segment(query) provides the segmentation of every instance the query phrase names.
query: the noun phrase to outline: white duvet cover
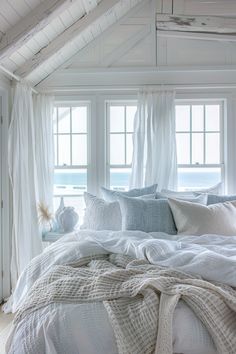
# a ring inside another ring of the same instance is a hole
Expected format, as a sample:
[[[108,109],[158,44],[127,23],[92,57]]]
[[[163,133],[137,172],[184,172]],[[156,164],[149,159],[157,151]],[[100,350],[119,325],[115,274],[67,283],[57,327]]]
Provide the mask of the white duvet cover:
[[[79,232],[68,235],[46,249],[43,254],[34,259],[21,276],[15,291],[5,310],[15,312],[20,306],[21,302],[34,282],[41,276],[47,273],[55,264],[68,264],[85,256],[105,253],[109,252],[126,254],[138,258],[147,258],[151,263],[174,268],[200,276],[209,281],[219,282],[236,287],[236,237],[211,235],[195,236],[172,236],[160,233],[147,234],[139,231],[118,232],[100,231],[79,231]],[[101,303],[79,304],[59,304],[55,303],[38,310],[29,315],[13,329],[7,345],[7,353],[12,354],[75,354],[117,354],[117,350],[114,335],[105,309]],[[204,326],[184,302],[180,301],[175,311],[173,326],[173,352],[187,354],[217,354],[210,336]]]

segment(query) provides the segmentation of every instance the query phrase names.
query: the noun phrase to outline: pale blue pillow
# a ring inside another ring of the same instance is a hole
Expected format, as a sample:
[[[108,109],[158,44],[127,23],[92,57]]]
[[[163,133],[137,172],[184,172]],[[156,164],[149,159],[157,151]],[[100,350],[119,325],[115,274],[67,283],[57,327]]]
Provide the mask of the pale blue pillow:
[[[176,228],[172,213],[168,203],[168,199],[144,199],[132,198],[124,196],[119,196],[118,199],[120,206],[122,218],[122,230],[138,230],[146,232],[164,232],[170,234],[177,234]]]
[[[232,201],[236,200],[236,195],[215,195],[209,194],[208,196],[207,205],[215,204],[219,203],[223,203],[228,201]]]
[[[207,205],[208,198],[208,194],[199,194],[197,195],[192,197],[188,196],[185,196],[175,197],[172,199],[176,199],[190,202],[205,205]],[[168,199],[168,197],[167,197],[161,193],[157,192],[156,195],[156,199]]]
[[[136,189],[132,189],[126,192],[123,192],[111,190],[104,187],[101,187],[102,194],[104,199],[107,201],[111,202],[117,200],[119,196],[136,197],[144,196],[155,193],[157,188],[157,184],[155,184],[147,187]]]

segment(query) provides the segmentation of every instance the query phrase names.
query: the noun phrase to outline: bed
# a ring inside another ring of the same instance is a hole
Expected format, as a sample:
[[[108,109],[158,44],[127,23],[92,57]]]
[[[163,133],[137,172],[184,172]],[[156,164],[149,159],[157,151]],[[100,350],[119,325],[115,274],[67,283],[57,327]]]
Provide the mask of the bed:
[[[146,266],[158,267],[158,271],[166,272],[170,269],[178,270],[183,276],[187,274],[196,281],[204,280],[204,284],[213,284],[216,290],[220,288],[219,283],[223,284],[224,292],[229,297],[230,318],[224,354],[236,353],[236,323],[236,236],[228,237],[216,235],[189,236],[171,235],[162,232],[122,231],[95,231],[83,230],[67,235],[44,250],[43,254],[35,258],[22,274],[15,291],[8,306],[8,310],[20,312],[7,342],[7,353],[32,354],[53,353],[62,354],[66,353],[95,354],[107,354],[130,353],[122,348],[119,334],[108,310],[109,301],[63,301],[52,295],[39,294],[41,289],[46,289],[45,284],[49,284],[52,270],[56,269],[61,271],[72,267],[74,272],[81,266],[80,261],[88,258],[90,263],[99,262],[100,257],[115,257],[121,255],[129,258],[129,262],[135,265],[135,259],[141,260],[141,267]],[[220,353],[221,346],[214,330],[207,322],[197,316],[198,311],[186,301],[187,297],[181,296],[174,309],[171,338],[171,350],[168,346],[159,350],[154,342],[152,349],[134,351],[130,354],[155,352],[159,354],[163,353],[200,354],[213,354]],[[35,301],[31,301],[32,297],[38,301],[45,298],[47,301],[42,301],[40,306],[35,306]],[[135,326],[135,317],[129,322]],[[70,276],[66,273],[63,281]],[[216,327],[221,327],[221,323],[216,323]],[[222,321],[222,330],[226,329]]]

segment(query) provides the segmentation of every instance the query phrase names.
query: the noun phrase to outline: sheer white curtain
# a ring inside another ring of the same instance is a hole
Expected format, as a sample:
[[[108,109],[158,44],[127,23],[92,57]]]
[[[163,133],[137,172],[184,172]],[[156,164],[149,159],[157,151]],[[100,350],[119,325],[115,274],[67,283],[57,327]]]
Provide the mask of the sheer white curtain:
[[[158,190],[165,188],[175,189],[177,184],[177,164],[176,147],[175,124],[175,107],[174,103],[175,93],[172,91],[162,91],[155,89],[145,89],[138,94],[138,105],[134,125],[134,136],[133,140],[134,146],[132,168],[130,183],[130,188],[141,187],[158,183]]]
[[[39,201],[45,202],[49,206],[51,206],[52,200],[53,157],[52,110],[52,99],[39,95],[33,102],[32,92],[31,88],[25,84],[17,83],[14,94],[11,121],[9,132],[9,169],[12,186],[13,200],[13,224],[11,274],[13,289],[20,274],[31,259],[42,251],[42,242],[38,222],[38,213],[37,209]]]

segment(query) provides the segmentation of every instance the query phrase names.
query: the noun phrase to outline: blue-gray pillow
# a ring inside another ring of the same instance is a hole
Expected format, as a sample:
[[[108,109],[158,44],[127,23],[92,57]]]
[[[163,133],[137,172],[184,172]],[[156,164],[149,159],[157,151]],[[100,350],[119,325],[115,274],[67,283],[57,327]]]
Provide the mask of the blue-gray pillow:
[[[172,213],[168,203],[168,199],[159,199],[147,200],[123,196],[119,196],[118,199],[120,206],[122,218],[122,230],[138,230],[146,232],[164,232],[170,234],[177,234],[176,228]]]
[[[223,203],[228,201],[232,201],[236,200],[236,195],[213,195],[209,194],[208,196],[207,205],[215,204],[219,203]]]
[[[200,194],[192,197],[188,196],[183,197],[176,197],[173,199],[176,199],[190,202],[205,205],[207,205],[208,198],[208,194]],[[168,199],[168,197],[167,197],[161,193],[157,192],[156,195],[156,199]]]
[[[136,189],[132,189],[128,191],[124,192],[116,191],[108,189],[104,187],[101,187],[102,194],[104,199],[107,201],[111,202],[117,200],[119,196],[135,197],[139,197],[145,195],[147,195],[155,193],[157,188],[157,184],[155,184],[147,187]]]

